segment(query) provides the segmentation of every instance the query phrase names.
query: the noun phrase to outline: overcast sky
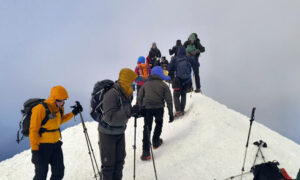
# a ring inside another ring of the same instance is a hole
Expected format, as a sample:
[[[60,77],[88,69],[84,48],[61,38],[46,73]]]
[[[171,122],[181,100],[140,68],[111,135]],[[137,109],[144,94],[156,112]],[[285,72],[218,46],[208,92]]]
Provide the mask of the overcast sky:
[[[245,1],[231,0],[224,1],[218,0],[194,0],[176,1],[172,0],[138,1],[102,1],[96,0],[90,1],[68,0],[60,1],[56,0],[48,1],[14,1],[0,0],[0,60],[1,65],[0,78],[1,82],[0,105],[0,148],[1,160],[29,146],[28,141],[18,146],[15,142],[16,133],[21,116],[20,112],[24,101],[31,97],[38,97],[47,98],[50,92],[51,87],[60,84],[68,90],[70,98],[66,105],[67,112],[76,99],[81,101],[84,106],[84,116],[86,120],[91,120],[88,114],[90,94],[95,82],[107,78],[116,79],[121,68],[128,67],[133,69],[139,56],[147,56],[152,42],[156,42],[163,55],[169,59],[168,51],[175,43],[177,39],[186,40],[190,33],[197,32],[202,44],[206,47],[206,52],[200,56],[200,76],[204,94],[249,117],[253,106],[257,106],[256,120],[283,135],[299,143],[300,89],[299,81],[300,73],[300,1],[296,0],[249,0]],[[71,121],[70,125],[78,122]]]

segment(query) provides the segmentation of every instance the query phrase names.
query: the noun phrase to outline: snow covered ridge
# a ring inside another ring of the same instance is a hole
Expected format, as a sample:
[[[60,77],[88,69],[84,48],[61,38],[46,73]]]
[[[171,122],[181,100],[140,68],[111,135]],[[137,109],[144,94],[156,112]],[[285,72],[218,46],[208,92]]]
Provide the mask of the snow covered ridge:
[[[195,180],[222,180],[231,176],[240,174],[242,166],[249,126],[249,118],[241,114],[229,109],[225,106],[203,95],[193,93],[191,97],[187,94],[187,111],[185,115],[172,123],[168,123],[167,109],[165,109],[164,119],[165,118],[162,136],[164,143],[161,147],[154,151],[154,155],[158,177],[161,180],[174,180],[178,179]],[[261,149],[267,161],[277,160],[280,164],[279,168],[285,168],[291,177],[295,178],[300,167],[300,146],[292,141],[254,121],[250,138],[247,157],[245,167],[245,172],[250,170],[254,161],[257,148],[252,143],[261,139],[267,143],[269,147]],[[64,179],[71,180],[77,180],[93,179],[93,172],[82,127],[81,124],[67,129],[62,132],[63,140],[63,147],[65,167],[65,174]],[[34,174],[34,167],[31,161],[31,153],[29,149],[15,156],[0,163],[0,180],[13,180],[18,179],[23,180],[32,179]],[[142,152],[142,143],[143,119],[139,118],[137,128],[137,153],[136,176],[136,180],[150,180],[155,179],[152,161],[143,162],[139,158]],[[123,174],[123,180],[133,179],[133,149],[134,135],[133,118],[129,120],[128,127],[126,131],[126,148],[127,154]],[[100,157],[98,145],[98,141],[97,122],[87,122],[86,124],[88,131],[99,166],[100,164]],[[253,174],[246,174],[243,179],[253,179]],[[259,155],[256,164],[262,163],[262,159]],[[49,168],[48,179],[51,171]],[[257,115],[255,119],[260,119]]]

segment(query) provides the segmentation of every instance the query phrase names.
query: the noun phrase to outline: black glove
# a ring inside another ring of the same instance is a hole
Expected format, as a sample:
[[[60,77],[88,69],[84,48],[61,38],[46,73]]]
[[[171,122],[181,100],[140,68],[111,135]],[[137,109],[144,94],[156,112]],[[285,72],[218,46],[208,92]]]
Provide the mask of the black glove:
[[[38,150],[32,150],[32,159],[31,160],[33,164],[37,164],[37,163],[41,162],[41,158],[40,151]]]
[[[146,109],[144,108],[142,108],[140,112],[140,114],[142,117],[146,117]]]
[[[169,114],[169,123],[172,123],[174,120],[174,115],[173,114]]]
[[[83,111],[83,109],[79,102],[77,101],[76,100],[76,105],[70,107],[73,108],[72,112],[74,115],[75,116],[79,113]]]
[[[140,113],[139,106],[137,103],[136,105],[134,105],[131,109],[131,116],[134,117],[138,117]]]

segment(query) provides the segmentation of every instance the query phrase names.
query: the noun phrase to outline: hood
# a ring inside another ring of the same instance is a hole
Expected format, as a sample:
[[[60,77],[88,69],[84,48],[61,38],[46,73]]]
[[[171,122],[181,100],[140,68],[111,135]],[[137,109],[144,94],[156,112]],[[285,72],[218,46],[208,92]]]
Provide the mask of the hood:
[[[131,85],[135,79],[136,79],[138,75],[132,70],[128,68],[125,68],[121,69],[121,70],[119,74],[119,79],[118,81],[124,92],[127,97],[130,97],[131,93],[132,95],[133,90],[131,86]]]
[[[177,55],[180,56],[185,56],[186,54],[186,50],[183,46],[179,46],[177,51]]]
[[[60,86],[56,86],[52,87],[49,98],[45,101],[51,104],[55,104],[55,101],[58,100],[64,100],[68,99],[69,95],[68,97],[68,93],[64,87],[59,85]]]
[[[195,33],[192,33],[189,37],[188,39],[189,41],[193,40],[197,40],[196,39]]]
[[[152,75],[159,75],[157,76],[162,77],[160,78],[167,81],[171,79],[170,78],[169,76],[165,76],[165,75],[162,68],[159,66],[154,66],[156,67],[152,68],[152,72],[151,70]]]
[[[138,58],[137,64],[141,64],[145,63],[145,57],[141,56]]]
[[[63,86],[57,85],[59,86],[56,86],[52,87],[49,98],[44,102],[47,103],[53,111],[58,111],[58,108],[55,103],[57,99],[58,100],[64,100],[68,99],[69,95],[68,97],[68,92],[66,90]],[[64,111],[64,108],[61,109]]]

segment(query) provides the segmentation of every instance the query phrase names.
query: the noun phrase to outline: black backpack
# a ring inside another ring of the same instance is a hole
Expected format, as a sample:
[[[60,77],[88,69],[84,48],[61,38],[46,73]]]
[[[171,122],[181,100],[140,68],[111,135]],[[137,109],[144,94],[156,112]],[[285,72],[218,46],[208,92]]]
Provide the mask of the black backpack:
[[[278,167],[279,163],[275,161],[276,162],[270,162],[264,163],[257,165],[256,165],[252,167],[252,171],[254,175],[254,179],[252,180],[285,180],[285,179]]]
[[[24,109],[22,110],[21,111],[23,117],[19,124],[19,129],[17,135],[17,141],[18,143],[22,140],[24,136],[27,137],[29,136],[30,120],[31,120],[32,108],[38,105],[38,104],[42,104],[45,107],[46,111],[46,115],[44,119],[41,124],[40,133],[40,137],[42,133],[47,131],[49,131],[44,128],[41,127],[46,124],[46,123],[51,117],[50,118],[51,113],[46,103],[44,103],[45,99],[33,98],[31,98],[24,102]],[[19,134],[21,130],[22,136],[20,140],[19,137]],[[50,130],[53,131],[55,130]]]
[[[94,86],[94,87],[93,91],[91,95],[90,108],[90,114],[93,119],[98,122],[102,122],[101,121],[103,114],[103,108],[102,106],[103,102],[103,98],[106,92],[112,88],[113,88],[114,82],[110,80],[106,79],[108,80],[104,80],[97,82]]]

